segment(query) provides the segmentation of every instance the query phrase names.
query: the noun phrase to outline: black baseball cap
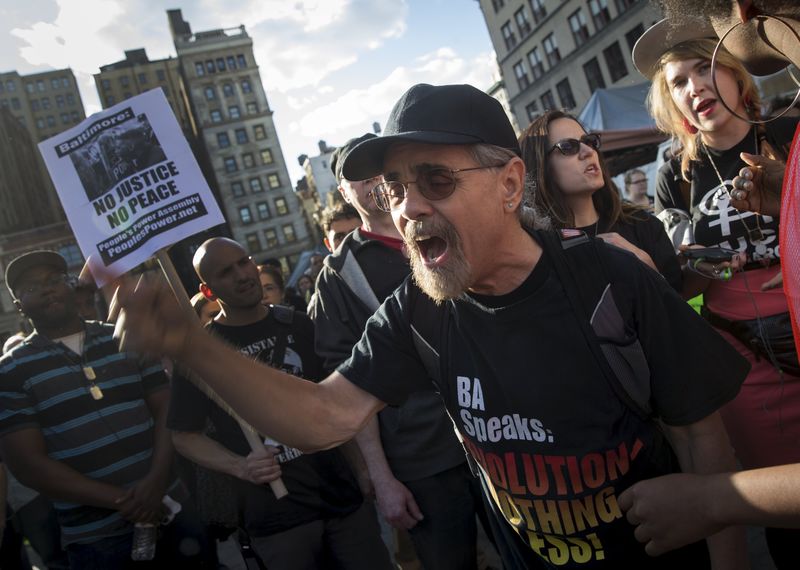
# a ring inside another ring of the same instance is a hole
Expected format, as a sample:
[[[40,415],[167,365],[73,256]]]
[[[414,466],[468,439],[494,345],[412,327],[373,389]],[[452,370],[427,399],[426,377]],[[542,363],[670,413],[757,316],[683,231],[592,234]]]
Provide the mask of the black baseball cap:
[[[390,114],[383,135],[360,143],[345,156],[342,167],[342,176],[349,180],[364,180],[382,173],[384,156],[390,145],[400,142],[410,142],[457,145],[484,143],[508,149],[521,156],[521,153],[515,132],[501,104],[497,100],[471,85],[455,85],[435,86],[427,84],[417,84],[410,88],[395,105]]]
[[[330,166],[333,173],[336,179],[337,183],[343,178],[342,173],[342,168],[346,157],[353,148],[359,144],[367,140],[377,138],[377,135],[371,133],[367,133],[359,137],[350,139],[343,145],[337,148],[332,154]],[[355,179],[347,179],[349,180],[358,181]]]
[[[45,250],[36,250],[24,254],[16,258],[10,262],[6,269],[5,276],[5,282],[13,298],[16,298],[15,290],[18,281],[25,272],[32,268],[40,266],[48,266],[53,267],[65,273],[67,272],[67,264],[64,258],[59,254],[53,251]]]

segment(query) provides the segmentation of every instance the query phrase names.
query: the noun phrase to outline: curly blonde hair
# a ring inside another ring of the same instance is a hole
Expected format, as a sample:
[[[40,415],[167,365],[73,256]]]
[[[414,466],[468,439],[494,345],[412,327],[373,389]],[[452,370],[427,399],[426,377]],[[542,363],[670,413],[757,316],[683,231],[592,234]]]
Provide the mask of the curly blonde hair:
[[[684,116],[674,101],[666,78],[665,67],[667,63],[700,58],[710,62],[717,42],[712,39],[699,39],[685,42],[674,47],[663,54],[659,60],[657,70],[654,75],[647,99],[648,110],[654,119],[658,129],[676,138],[680,144],[681,173],[684,179],[688,179],[691,162],[699,158],[701,138],[699,133],[691,134],[684,126]],[[752,77],[737,59],[721,47],[717,56],[718,65],[728,69],[734,76],[739,86],[742,99],[749,101],[747,111],[751,119],[757,119],[761,101],[760,96]],[[726,101],[729,106],[733,104]]]

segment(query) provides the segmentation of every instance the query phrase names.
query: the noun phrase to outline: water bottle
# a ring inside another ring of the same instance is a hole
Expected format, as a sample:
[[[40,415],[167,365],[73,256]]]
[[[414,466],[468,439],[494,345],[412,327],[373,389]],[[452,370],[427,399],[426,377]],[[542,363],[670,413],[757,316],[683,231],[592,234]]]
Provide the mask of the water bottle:
[[[135,561],[146,561],[153,560],[155,556],[157,539],[157,526],[153,524],[136,523],[134,529],[133,540],[131,554],[131,559]]]

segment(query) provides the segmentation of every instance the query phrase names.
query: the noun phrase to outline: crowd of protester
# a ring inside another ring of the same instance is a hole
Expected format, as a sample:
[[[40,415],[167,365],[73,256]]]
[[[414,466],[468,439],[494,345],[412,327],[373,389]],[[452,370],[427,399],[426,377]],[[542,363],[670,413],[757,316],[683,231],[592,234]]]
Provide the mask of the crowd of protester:
[[[0,368],[0,569],[29,569],[31,548],[47,568],[221,568],[232,562],[217,551],[221,541],[231,542],[246,568],[290,569],[491,568],[749,568],[743,525],[764,526],[771,560],[779,570],[798,567],[792,550],[800,527],[800,367],[797,356],[800,288],[800,129],[797,118],[767,116],[752,77],[800,62],[800,7],[787,0],[660,0],[667,18],[646,31],[633,49],[633,64],[652,82],[647,103],[658,127],[674,139],[672,154],[657,173],[652,201],[644,169],[624,173],[624,194],[614,183],[602,154],[602,138],[565,111],[547,111],[516,136],[499,102],[473,87],[414,85],[398,99],[381,137],[365,133],[337,148],[330,162],[341,200],[324,211],[319,222],[329,255],[311,254],[307,271],[289,288],[280,260],[253,260],[239,243],[216,237],[198,246],[193,262],[200,290],[190,293],[191,319],[154,275],[122,287],[109,308],[95,286],[69,277],[65,259],[51,251],[30,251],[6,265],[5,284],[33,332],[7,331]],[[702,294],[700,316],[685,302]],[[674,219],[690,228],[676,240]]]

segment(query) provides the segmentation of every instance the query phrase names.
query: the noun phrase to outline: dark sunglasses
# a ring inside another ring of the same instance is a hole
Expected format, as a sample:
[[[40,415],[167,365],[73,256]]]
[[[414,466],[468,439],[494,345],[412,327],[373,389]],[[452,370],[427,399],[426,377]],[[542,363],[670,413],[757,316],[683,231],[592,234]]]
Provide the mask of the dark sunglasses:
[[[591,133],[583,136],[579,139],[570,138],[561,140],[555,143],[548,153],[552,153],[556,148],[563,156],[570,156],[575,155],[579,152],[581,142],[596,151],[601,147],[601,139],[599,134],[595,133]]]
[[[378,208],[383,211],[390,212],[401,205],[405,199],[409,184],[416,184],[420,194],[427,199],[433,201],[442,200],[452,195],[456,187],[457,182],[456,173],[501,167],[505,164],[492,165],[458,169],[438,168],[431,168],[420,171],[416,180],[407,182],[393,181],[386,181],[376,186],[370,192]]]

